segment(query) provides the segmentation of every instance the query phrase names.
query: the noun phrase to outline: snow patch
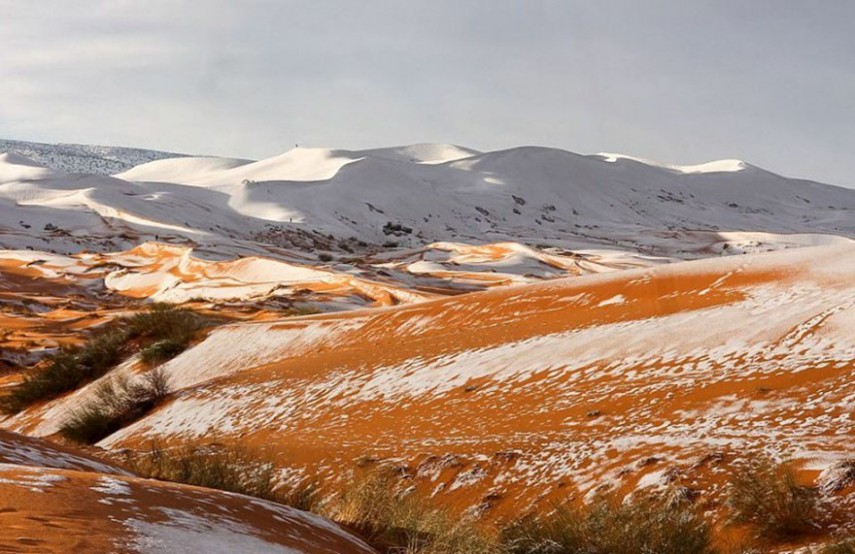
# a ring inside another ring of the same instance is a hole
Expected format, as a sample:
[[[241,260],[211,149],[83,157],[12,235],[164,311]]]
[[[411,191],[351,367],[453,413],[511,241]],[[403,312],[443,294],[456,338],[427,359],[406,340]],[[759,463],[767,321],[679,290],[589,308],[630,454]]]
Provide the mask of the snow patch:
[[[161,522],[152,522],[135,519],[127,519],[123,524],[136,534],[127,546],[133,547],[141,554],[171,554],[177,552],[203,552],[207,554],[232,554],[238,552],[245,554],[299,554],[303,551],[268,542],[256,536],[253,529],[239,522],[225,518],[202,517],[183,510],[164,508],[160,510],[169,518]]]
[[[623,294],[619,294],[614,296],[600,302],[597,306],[600,307],[612,305],[618,305],[626,303],[626,299]]]

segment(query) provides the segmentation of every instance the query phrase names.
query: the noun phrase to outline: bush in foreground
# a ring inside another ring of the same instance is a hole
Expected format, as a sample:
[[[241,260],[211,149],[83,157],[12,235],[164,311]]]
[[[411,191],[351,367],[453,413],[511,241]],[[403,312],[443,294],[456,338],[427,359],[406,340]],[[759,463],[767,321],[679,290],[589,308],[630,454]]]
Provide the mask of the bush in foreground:
[[[495,540],[474,522],[465,518],[455,518],[447,511],[432,505],[418,495],[397,490],[395,476],[390,471],[378,470],[358,480],[351,482],[330,509],[328,515],[360,533],[371,543],[384,552],[414,554],[452,554],[456,553],[485,554],[500,552],[499,547]]]
[[[762,460],[751,465],[740,472],[731,480],[728,501],[734,522],[749,524],[756,527],[758,538],[775,541],[791,539],[817,532],[820,528],[820,516],[819,495],[815,489],[799,485],[791,467]]]
[[[185,447],[166,450],[155,444],[145,452],[137,454],[128,460],[129,469],[142,476],[167,481],[177,482],[238,493],[269,500],[276,500],[273,465],[242,448],[228,448],[219,445],[215,448],[195,447]]]
[[[560,507],[550,514],[525,517],[505,526],[498,535],[469,518],[458,517],[408,489],[401,490],[401,481],[392,470],[379,469],[347,484],[339,496],[323,505],[322,514],[352,529],[381,552],[399,554],[714,554],[719,551],[712,545],[710,526],[689,503],[666,497],[642,496],[623,502],[614,497],[602,497],[581,508]],[[277,487],[274,465],[249,450],[218,445],[214,447],[179,448],[166,451],[154,445],[149,451],[129,457],[128,468],[142,476],[240,493],[316,512],[321,508],[314,485],[295,488]],[[741,520],[761,527],[765,532],[786,530],[789,537],[798,522],[814,521],[813,503],[803,504],[803,491],[784,468],[759,464],[739,476],[732,486],[731,507]],[[855,554],[855,539],[848,537],[819,550],[817,554]],[[812,523],[804,529],[817,529]]]
[[[717,551],[712,547],[709,526],[689,505],[651,497],[644,497],[625,503],[613,498],[600,498],[584,508],[559,507],[552,514],[544,516],[530,516],[514,522],[502,531],[502,544],[507,554],[631,554],[644,553],[667,554],[713,554]]]
[[[147,451],[130,455],[126,462],[127,468],[140,476],[162,480],[233,492],[279,503],[307,511],[314,511],[317,507],[317,490],[315,484],[310,482],[299,486],[289,487],[277,486],[276,469],[272,463],[253,451],[245,448],[220,445],[213,447],[184,447],[166,450],[154,443]]]

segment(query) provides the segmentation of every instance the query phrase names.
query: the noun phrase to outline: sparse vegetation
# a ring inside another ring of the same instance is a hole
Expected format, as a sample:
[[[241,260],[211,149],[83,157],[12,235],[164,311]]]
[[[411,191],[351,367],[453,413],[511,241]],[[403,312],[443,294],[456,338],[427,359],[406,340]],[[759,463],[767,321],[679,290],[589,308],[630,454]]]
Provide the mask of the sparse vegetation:
[[[449,512],[432,504],[409,489],[400,490],[391,471],[381,469],[351,483],[327,515],[360,533],[382,552],[420,554],[484,553],[507,554],[717,554],[712,544],[709,524],[687,503],[668,498],[642,497],[627,503],[614,498],[600,498],[584,508],[560,507],[548,515],[532,515],[513,522],[496,534],[469,518],[452,516]]]
[[[45,366],[30,373],[18,384],[10,388],[6,395],[0,398],[0,409],[6,413],[17,413],[35,402],[52,399],[77,388],[102,376],[128,356],[138,349],[144,363],[152,365],[166,361],[186,349],[196,332],[203,325],[203,319],[191,310],[156,303],[146,311],[118,321],[103,329],[82,346],[64,349],[47,361]]]
[[[191,310],[166,304],[154,304],[147,310],[130,317],[127,321],[128,339],[145,338],[153,342],[149,348],[154,348],[162,356],[172,354],[168,359],[181,352],[177,348],[182,346],[186,348],[196,331],[200,329],[203,323],[202,318]],[[154,354],[156,361],[166,361],[156,358],[158,354]]]
[[[143,348],[140,352],[140,358],[143,363],[147,365],[155,365],[163,363],[175,357],[186,349],[191,337],[188,336],[177,339],[163,339]]]
[[[93,399],[87,404],[73,412],[70,417],[62,426],[59,432],[66,439],[85,444],[93,444],[143,416],[160,403],[170,392],[168,378],[162,368],[157,368],[144,375],[143,379],[133,382],[126,377],[112,379],[100,385]]]
[[[735,522],[749,524],[756,527],[758,538],[769,540],[784,540],[818,532],[820,525],[819,495],[815,489],[799,485],[796,480],[793,469],[786,465],[773,463],[767,460],[760,460],[736,474],[731,482],[728,502]]]
[[[558,508],[551,514],[547,516],[530,515],[512,522],[502,530],[502,541],[508,554],[557,554],[567,552],[579,552],[584,542],[584,517],[581,512],[563,506]]]
[[[65,349],[54,356],[46,366],[27,375],[22,382],[13,387],[0,401],[0,406],[5,413],[17,413],[35,402],[52,398],[74,389],[105,374],[108,370],[121,361],[127,338],[124,332],[114,327],[104,331],[81,347]]]
[[[352,528],[382,552],[413,554],[626,554],[644,552],[659,554],[714,554],[709,525],[689,503],[643,496],[627,503],[604,497],[582,508],[559,507],[549,515],[533,515],[515,521],[498,532],[467,517],[459,517],[418,494],[411,488],[403,488],[395,472],[372,465],[373,471],[347,485],[341,495],[324,506],[323,514]],[[81,347],[61,351],[0,400],[3,411],[16,412],[35,402],[59,396],[103,376],[128,356],[137,352],[145,365],[154,366],[174,357],[186,348],[205,321],[191,310],[156,304],[146,311],[107,326]],[[312,511],[320,510],[318,487],[312,482],[293,487],[281,485],[274,465],[249,449],[219,446],[209,447],[187,447],[165,450],[157,446],[128,458],[129,469],[143,476],[235,492]],[[817,533],[824,528],[818,490],[798,484],[791,467],[761,460],[738,472],[730,483],[728,505],[733,520],[757,531],[751,542],[762,546]],[[59,431],[66,440],[93,444],[145,415],[171,393],[165,371],[155,367],[140,377],[113,377],[100,384],[89,401],[74,411]],[[816,551],[820,554],[855,554],[855,538],[845,537]]]
[[[250,450],[217,445],[212,447],[188,447],[166,450],[154,445],[149,451],[129,457],[128,468],[143,476],[236,492],[320,513],[352,529],[381,552],[392,554],[715,554],[720,551],[712,544],[710,525],[689,502],[678,496],[662,495],[637,496],[625,502],[614,496],[601,497],[582,507],[560,506],[550,514],[530,515],[502,527],[500,531],[467,517],[461,517],[423,497],[392,469],[368,464],[372,469],[346,485],[337,497],[321,505],[315,483],[291,488],[277,485],[274,465]],[[797,522],[810,521],[809,528],[814,529],[815,504],[802,505],[804,489],[796,485],[791,472],[782,466],[758,463],[742,474],[732,485],[731,507],[741,520],[764,529],[764,537],[792,537]],[[817,554],[855,554],[855,539],[846,537],[819,550]],[[743,553],[759,551],[742,549]]]
[[[269,500],[276,501],[273,465],[243,448],[226,447],[217,444],[216,448],[188,447],[167,450],[154,443],[147,451],[136,455],[128,459],[127,464],[131,470],[141,476],[175,482],[228,491]]]
[[[393,472],[387,469],[378,469],[351,483],[330,510],[329,516],[359,532],[382,552],[416,554],[451,554],[455,553],[482,554],[500,552],[498,542],[476,523],[466,518],[455,518],[448,511],[432,505],[412,491],[399,491]]]
[[[317,508],[318,497],[316,484],[311,482],[291,487],[277,486],[276,469],[274,465],[256,452],[245,448],[220,445],[209,447],[184,447],[167,450],[153,443],[147,451],[130,455],[125,462],[128,469],[141,476],[157,479],[228,491],[276,502],[311,512]]]
[[[712,547],[709,526],[689,505],[651,497],[645,497],[626,503],[614,498],[600,498],[584,508],[559,507],[552,514],[545,516],[529,516],[507,526],[502,532],[502,544],[507,554],[633,554],[646,552],[660,554],[713,554],[717,551]]]

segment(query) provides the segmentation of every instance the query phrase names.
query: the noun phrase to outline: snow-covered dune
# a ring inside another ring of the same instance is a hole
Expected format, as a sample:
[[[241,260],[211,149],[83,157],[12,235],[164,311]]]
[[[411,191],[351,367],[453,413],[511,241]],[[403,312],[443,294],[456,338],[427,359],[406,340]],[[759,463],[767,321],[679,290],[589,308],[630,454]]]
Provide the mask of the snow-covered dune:
[[[524,285],[411,305],[223,327],[164,366],[180,390],[175,400],[100,443],[105,448],[141,448],[151,440],[181,444],[202,441],[213,434],[220,441],[263,446],[292,471],[337,480],[363,459],[386,460],[405,468],[423,486],[474,507],[483,503],[518,510],[520,502],[548,502],[568,486],[586,494],[603,484],[625,490],[676,483],[714,499],[728,475],[748,459],[761,454],[791,458],[811,476],[851,456],[853,384],[850,376],[855,369],[855,247],[850,244],[686,262]],[[30,433],[50,433],[68,412],[60,401],[27,411],[5,424]]]
[[[112,176],[65,172],[62,163],[49,167],[25,157],[17,150],[0,155],[0,307],[0,323],[6,330],[0,364],[28,363],[74,338],[81,310],[102,304],[98,316],[109,320],[128,297],[140,301],[266,302],[274,308],[329,311],[406,303],[532,281],[651,266],[675,261],[821,245],[848,244],[855,236],[855,190],[782,177],[742,162],[726,161],[690,166],[670,166],[619,155],[585,156],[551,148],[527,147],[484,153],[453,145],[423,144],[358,151],[299,147],[264,160],[206,157],[129,156],[125,161],[152,160]]]
[[[780,176],[737,159],[678,166],[614,154],[586,155],[537,146],[482,153],[454,145],[425,144],[358,151],[300,147],[263,160],[155,156],[110,175],[74,172],[12,152],[0,155],[0,387],[15,385],[45,353],[80,342],[91,331],[154,300],[188,305],[222,325],[201,330],[190,348],[162,365],[175,392],[152,410],[96,445],[112,451],[162,445],[237,444],[262,450],[291,477],[317,479],[323,494],[332,493],[355,471],[386,463],[422,492],[498,520],[602,492],[676,487],[710,511],[720,510],[726,479],[759,455],[792,460],[802,481],[819,483],[852,460],[855,349],[855,190]],[[43,455],[44,444],[0,433],[0,497],[13,499],[12,526],[0,531],[0,550],[61,551],[147,545],[273,552],[369,552],[365,545],[320,518],[229,495],[143,481],[66,449]],[[49,438],[111,378],[136,375],[142,363],[133,355],[102,376],[66,394],[0,419],[0,427]],[[855,514],[855,484],[849,480],[827,502]],[[46,518],[67,523],[65,534],[40,535],[32,523]],[[72,507],[92,516],[70,518]]]
[[[251,164],[252,160],[232,158],[202,157],[183,157],[158,160],[136,166],[115,176],[125,180],[143,182],[147,181],[156,182],[173,182],[191,184],[210,175],[234,169],[241,166]]]
[[[3,139],[0,139],[0,152],[14,152],[60,172],[111,175],[154,160],[182,157],[182,154],[136,148],[71,144],[52,144]]]
[[[331,552],[346,554],[366,554],[376,551],[329,520],[277,504],[231,493],[138,478],[126,471],[47,443],[0,431],[0,494],[3,522],[0,528],[0,550],[7,552],[55,553],[82,552],[128,552],[151,553],[196,551],[214,554],[251,553],[266,554],[323,554]]]
[[[768,241],[754,246],[758,251],[781,247],[775,235],[792,233],[855,237],[855,190],[784,177],[739,161],[724,161],[692,166],[669,166],[618,155],[585,156],[551,148],[527,147],[483,153],[451,145],[416,145],[363,151],[297,148],[261,161],[220,158],[179,158],[154,161],[109,177],[48,171],[15,154],[0,160],[0,247],[76,252],[84,248],[104,251],[132,247],[144,240],[164,238],[221,254],[274,252],[277,247],[305,249],[299,237],[312,232],[324,237],[327,249],[338,252],[386,244],[413,248],[442,240],[475,243],[512,241],[572,248],[608,248],[681,258],[697,258],[719,253],[706,250],[719,233],[766,232]]]

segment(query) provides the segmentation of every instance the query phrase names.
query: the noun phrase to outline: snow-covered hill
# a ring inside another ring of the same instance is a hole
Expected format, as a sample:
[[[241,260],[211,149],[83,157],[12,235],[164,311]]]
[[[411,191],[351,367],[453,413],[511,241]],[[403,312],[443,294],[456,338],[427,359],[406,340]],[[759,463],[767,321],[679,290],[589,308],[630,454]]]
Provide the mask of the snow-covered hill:
[[[14,152],[55,170],[68,173],[86,173],[108,175],[124,171],[138,165],[157,160],[185,156],[181,154],[135,148],[72,144],[52,144],[0,139],[0,152]]]
[[[695,166],[666,166],[610,154],[584,156],[556,149],[528,147],[485,153],[447,145],[414,146],[358,151],[298,148],[262,161],[188,157],[156,160],[112,176],[74,174],[41,168],[17,155],[0,156],[0,246],[72,253],[84,249],[113,250],[130,248],[149,238],[178,242],[221,256],[239,253],[277,254],[277,249],[361,251],[368,247],[419,247],[439,240],[475,243],[511,241],[576,249],[605,247],[682,258],[833,242],[839,237],[855,237],[855,190],[784,177],[732,159]],[[795,233],[801,237],[774,236]]]

